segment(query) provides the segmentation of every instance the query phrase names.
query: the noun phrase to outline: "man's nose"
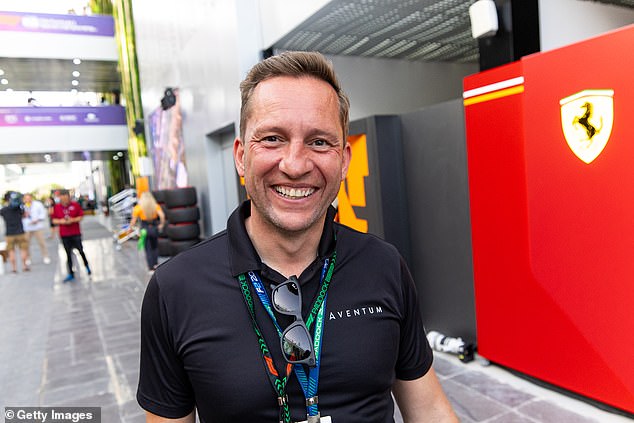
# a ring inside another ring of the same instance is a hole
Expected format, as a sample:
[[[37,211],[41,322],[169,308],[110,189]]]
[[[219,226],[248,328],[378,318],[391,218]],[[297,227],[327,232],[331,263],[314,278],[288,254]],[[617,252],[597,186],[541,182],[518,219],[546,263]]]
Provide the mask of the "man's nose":
[[[313,169],[313,163],[310,154],[310,149],[303,142],[297,141],[291,141],[283,150],[283,156],[280,161],[279,166],[280,170],[289,176],[289,177],[296,178],[300,177]]]

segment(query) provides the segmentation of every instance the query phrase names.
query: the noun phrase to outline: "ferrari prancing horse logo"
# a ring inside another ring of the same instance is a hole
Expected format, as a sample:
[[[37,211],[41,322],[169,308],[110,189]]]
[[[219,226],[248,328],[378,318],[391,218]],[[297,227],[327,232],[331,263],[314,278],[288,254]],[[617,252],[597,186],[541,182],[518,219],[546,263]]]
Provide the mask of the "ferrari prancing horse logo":
[[[561,112],[561,122],[564,135],[568,145],[574,154],[585,163],[589,164],[599,156],[605,147],[610,137],[614,119],[613,90],[607,89],[605,90],[585,90],[560,100]]]

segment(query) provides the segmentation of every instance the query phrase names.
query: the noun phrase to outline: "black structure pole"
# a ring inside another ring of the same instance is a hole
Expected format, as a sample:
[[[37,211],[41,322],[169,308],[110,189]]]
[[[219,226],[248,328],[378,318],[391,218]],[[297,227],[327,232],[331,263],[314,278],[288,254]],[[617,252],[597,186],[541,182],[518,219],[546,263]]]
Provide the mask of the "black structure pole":
[[[485,70],[518,60],[522,57],[540,51],[540,42],[538,0],[495,0],[499,23],[499,28],[496,36],[478,39],[479,52],[480,56],[479,62],[481,71]]]

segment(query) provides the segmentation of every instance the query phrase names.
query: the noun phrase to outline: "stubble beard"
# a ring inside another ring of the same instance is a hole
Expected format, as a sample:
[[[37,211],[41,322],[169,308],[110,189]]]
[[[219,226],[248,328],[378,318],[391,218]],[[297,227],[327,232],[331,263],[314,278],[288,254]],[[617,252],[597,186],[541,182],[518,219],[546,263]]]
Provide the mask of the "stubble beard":
[[[327,212],[327,207],[322,209],[314,210],[304,222],[298,222],[294,219],[285,219],[283,215],[277,212],[271,204],[263,208],[252,201],[253,207],[256,209],[260,219],[270,228],[276,231],[286,237],[292,237],[304,233],[317,225],[322,226],[324,218]]]
[[[255,197],[251,197],[252,213],[256,211],[260,222],[271,230],[279,233],[285,237],[294,237],[318,226],[321,231],[329,207],[337,196],[338,191],[329,194],[330,200],[325,203],[320,203],[307,216],[303,214],[298,216],[291,215],[289,216],[283,211],[278,210],[274,204],[273,199],[264,199],[263,204]],[[317,192],[312,195],[318,195],[321,193]],[[298,220],[303,218],[303,222]]]

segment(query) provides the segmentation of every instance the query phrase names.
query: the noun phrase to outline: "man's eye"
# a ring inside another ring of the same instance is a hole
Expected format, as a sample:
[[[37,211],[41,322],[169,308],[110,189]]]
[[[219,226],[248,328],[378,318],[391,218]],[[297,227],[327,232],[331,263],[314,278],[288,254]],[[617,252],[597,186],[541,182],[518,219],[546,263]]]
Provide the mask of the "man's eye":
[[[311,144],[314,146],[319,147],[327,146],[328,144],[326,140],[320,139],[315,139],[317,140],[313,140]]]
[[[262,141],[271,142],[278,142],[279,140],[280,139],[276,136],[272,135],[271,136],[267,136],[262,138]]]

